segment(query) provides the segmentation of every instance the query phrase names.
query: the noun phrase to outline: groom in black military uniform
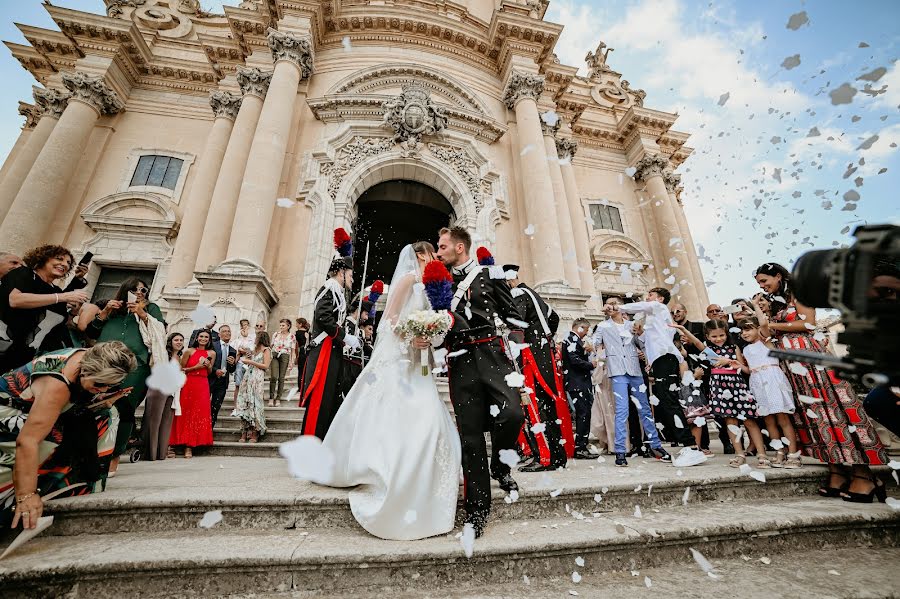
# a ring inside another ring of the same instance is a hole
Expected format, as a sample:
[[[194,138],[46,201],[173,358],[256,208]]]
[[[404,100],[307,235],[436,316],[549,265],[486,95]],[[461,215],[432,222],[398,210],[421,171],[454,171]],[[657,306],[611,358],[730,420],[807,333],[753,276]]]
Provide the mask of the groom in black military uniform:
[[[526,383],[533,403],[525,408],[526,428],[542,424],[543,431],[535,433],[530,430],[525,433],[533,461],[519,469],[524,472],[535,472],[565,467],[567,459],[565,449],[561,442],[562,436],[556,408],[556,385],[554,364],[553,339],[561,318],[538,294],[518,278],[519,265],[507,264],[503,268],[517,310],[528,325],[524,330],[524,342],[530,346],[520,351],[521,369],[526,378]]]
[[[470,328],[448,341],[448,371],[451,396],[462,446],[462,463],[465,480],[466,523],[473,525],[476,537],[482,535],[490,510],[491,501],[490,478],[497,479],[503,491],[510,492],[519,488],[510,473],[510,467],[499,460],[499,451],[505,449],[514,450],[524,419],[518,389],[509,386],[506,377],[514,372],[514,367],[506,353],[497,330],[496,319],[501,319],[508,327],[521,328],[521,315],[517,312],[501,269],[499,277],[492,277],[489,269],[481,266],[470,257],[471,237],[465,229],[454,227],[440,230],[437,256],[451,271],[454,281],[454,297],[451,310],[463,316]],[[489,470],[484,432],[491,430],[493,455]]]

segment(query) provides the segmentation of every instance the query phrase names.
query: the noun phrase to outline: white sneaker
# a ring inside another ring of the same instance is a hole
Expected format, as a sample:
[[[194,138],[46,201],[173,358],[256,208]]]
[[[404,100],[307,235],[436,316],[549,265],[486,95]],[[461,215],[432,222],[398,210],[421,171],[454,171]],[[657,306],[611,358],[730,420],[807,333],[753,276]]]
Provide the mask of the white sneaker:
[[[678,468],[699,465],[707,461],[708,457],[701,451],[694,448],[684,447],[672,461],[672,465]]]

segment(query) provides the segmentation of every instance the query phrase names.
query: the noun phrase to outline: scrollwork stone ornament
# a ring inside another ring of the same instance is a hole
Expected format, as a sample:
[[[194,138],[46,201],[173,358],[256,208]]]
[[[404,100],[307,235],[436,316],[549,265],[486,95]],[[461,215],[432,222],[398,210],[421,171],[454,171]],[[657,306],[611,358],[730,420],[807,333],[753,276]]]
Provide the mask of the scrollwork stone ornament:
[[[545,80],[544,76],[525,72],[513,71],[505,88],[503,100],[509,110],[513,110],[518,101],[527,98],[537,101],[537,100],[543,92]]]
[[[25,117],[25,122],[22,128],[26,130],[35,128],[41,117],[41,110],[36,106],[21,102],[20,101],[18,109],[19,114]]]
[[[272,76],[272,71],[263,71],[257,68],[239,67],[236,74],[237,81],[243,95],[254,95],[262,99],[265,98]]]
[[[91,106],[102,115],[112,115],[118,113],[124,108],[124,104],[115,92],[107,86],[102,77],[91,76],[81,72],[72,73],[64,73],[62,77],[63,84],[72,94],[70,100],[79,100]]]
[[[578,148],[578,143],[576,140],[569,138],[564,138],[560,139],[556,139],[556,144],[558,159],[562,161],[567,160],[571,161],[574,157]]]
[[[657,176],[663,176],[666,172],[671,170],[670,164],[667,158],[658,154],[646,155],[635,164],[636,171],[634,177],[635,181],[647,181],[650,177]]]
[[[116,18],[124,15],[124,7],[136,8],[142,6],[146,3],[146,0],[106,0],[107,10],[107,17]]]
[[[51,118],[59,119],[66,107],[71,94],[57,90],[34,88],[33,92],[33,96],[42,116],[47,116]]]
[[[275,63],[284,60],[292,61],[300,70],[302,80],[307,78],[313,73],[313,57],[312,46],[309,38],[286,33],[271,29],[267,37],[268,43]]]
[[[364,159],[390,150],[394,142],[388,138],[368,138],[357,136],[337,151],[334,161],[320,166],[320,174],[328,179],[328,192],[333,201],[337,198],[337,194],[344,176]]]
[[[425,87],[415,83],[402,86],[402,94],[382,103],[383,115],[383,125],[391,128],[394,132],[393,140],[408,152],[416,152],[422,135],[433,135],[445,129],[448,123],[448,118],[443,108],[431,102],[430,93]]]
[[[681,182],[681,175],[675,173],[670,170],[668,170],[663,173],[663,180],[667,190],[668,194],[674,194],[678,188]]]
[[[216,117],[221,117],[228,118],[232,120],[236,119],[236,117],[242,102],[242,96],[223,91],[215,91],[210,94],[210,104]]]

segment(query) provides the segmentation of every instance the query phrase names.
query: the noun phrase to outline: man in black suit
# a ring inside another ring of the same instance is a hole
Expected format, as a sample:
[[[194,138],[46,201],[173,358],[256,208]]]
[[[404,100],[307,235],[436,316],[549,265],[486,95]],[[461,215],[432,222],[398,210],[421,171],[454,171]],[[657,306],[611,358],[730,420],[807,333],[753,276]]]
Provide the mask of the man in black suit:
[[[592,459],[596,457],[588,449],[588,438],[590,430],[590,418],[593,399],[593,384],[591,378],[593,367],[583,346],[582,340],[589,330],[589,322],[582,317],[573,321],[572,330],[562,343],[562,357],[564,381],[566,390],[573,402],[576,420],[575,429],[575,459]]]
[[[508,493],[519,488],[510,472],[510,466],[499,460],[499,450],[514,450],[524,420],[519,389],[511,387],[507,377],[515,374],[514,367],[504,348],[497,325],[517,329],[525,326],[515,305],[501,268],[497,266],[483,266],[470,257],[471,235],[461,227],[443,228],[439,233],[437,257],[451,270],[454,282],[454,295],[450,311],[462,314],[468,325],[467,331],[457,339],[448,342],[448,373],[451,395],[462,447],[462,463],[465,482],[466,523],[473,526],[477,538],[483,533],[491,506],[491,478],[498,480],[500,487]],[[493,453],[489,470],[484,433],[488,429],[491,433]],[[428,348],[428,341],[417,339],[414,344],[416,348]]]
[[[554,338],[560,321],[559,316],[538,294],[518,278],[519,265],[508,264],[503,266],[515,305],[527,326],[523,330],[524,342],[530,346],[522,349],[519,356],[522,372],[526,378],[525,384],[530,390],[531,403],[525,407],[526,421],[524,435],[527,440],[532,462],[519,469],[524,472],[536,472],[566,467],[566,449],[561,445],[562,435],[558,422]],[[543,431],[535,433],[530,428],[543,423]]]
[[[237,361],[237,351],[230,344],[232,334],[229,325],[222,325],[219,329],[218,335],[219,339],[212,341],[212,348],[215,353],[214,366],[212,372],[208,375],[211,397],[211,412],[213,429],[216,424],[218,413],[223,403],[229,385],[230,375],[235,372]]]

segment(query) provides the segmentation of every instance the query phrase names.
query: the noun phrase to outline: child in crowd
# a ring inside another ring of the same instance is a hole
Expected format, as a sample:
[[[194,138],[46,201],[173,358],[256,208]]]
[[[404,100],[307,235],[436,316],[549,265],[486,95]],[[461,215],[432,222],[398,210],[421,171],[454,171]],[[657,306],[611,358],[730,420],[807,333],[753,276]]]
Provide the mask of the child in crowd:
[[[791,386],[777,359],[768,355],[769,348],[773,346],[770,340],[762,336],[758,317],[750,317],[740,322],[741,336],[748,344],[742,352],[751,371],[749,385],[757,404],[757,414],[764,418],[771,445],[776,449],[775,459],[772,463],[772,467],[793,469],[801,467],[800,452],[798,448],[796,434],[792,421],[795,405]],[[788,446],[787,459],[784,450],[785,439]]]
[[[689,384],[682,384],[680,391],[680,400],[685,412],[686,419],[691,426],[691,432],[697,445],[706,456],[712,457],[713,453],[709,447],[709,437],[704,438],[703,432],[707,424],[708,419],[712,419],[707,397],[705,381],[707,370],[695,354],[691,354],[688,350],[688,340],[684,335],[680,335],[676,341],[676,346],[684,358],[687,368],[682,375],[689,370],[692,374],[693,381]]]
[[[702,351],[708,348],[720,358],[712,364],[709,381],[709,406],[713,415],[725,420],[733,444],[737,452],[734,458],[729,461],[729,465],[736,468],[746,463],[746,455],[743,449],[740,436],[739,421],[743,423],[754,445],[757,449],[757,467],[762,469],[771,468],[771,462],[766,455],[761,432],[755,421],[757,404],[741,372],[750,373],[740,350],[736,345],[728,342],[728,325],[725,321],[714,319],[705,323],[704,330],[708,344],[704,344],[682,325],[670,325],[681,331],[696,348]]]

